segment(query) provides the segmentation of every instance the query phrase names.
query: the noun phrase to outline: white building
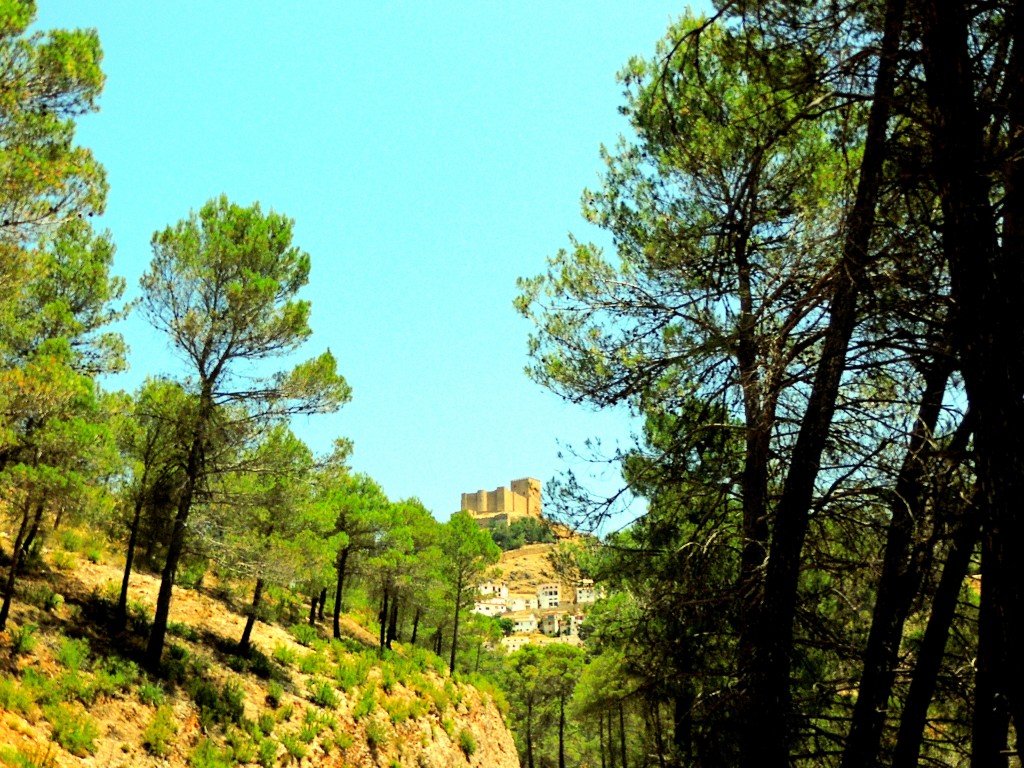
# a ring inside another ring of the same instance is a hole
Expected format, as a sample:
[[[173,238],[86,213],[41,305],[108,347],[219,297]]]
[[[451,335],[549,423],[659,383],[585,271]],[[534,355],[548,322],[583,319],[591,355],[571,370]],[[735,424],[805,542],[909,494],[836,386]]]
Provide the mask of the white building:
[[[505,617],[513,622],[513,633],[529,633],[538,631],[538,626],[537,617],[531,612],[523,611],[509,614]]]
[[[506,599],[508,598],[508,588],[506,584],[496,584],[488,582],[480,585],[478,589],[480,597],[488,597]]]
[[[532,594],[524,594],[514,593],[508,599],[509,611],[517,611],[536,610],[538,607],[538,601],[536,595]]]
[[[488,616],[499,616],[507,612],[508,608],[506,601],[502,598],[491,598],[489,599],[477,600],[474,604],[473,612]]]
[[[576,602],[579,604],[591,604],[595,602],[598,597],[598,591],[595,587],[592,579],[581,579],[578,584],[576,590]]]
[[[556,608],[560,604],[561,598],[561,585],[557,583],[552,583],[548,584],[543,584],[539,585],[537,590],[538,600],[538,605],[539,609]]]

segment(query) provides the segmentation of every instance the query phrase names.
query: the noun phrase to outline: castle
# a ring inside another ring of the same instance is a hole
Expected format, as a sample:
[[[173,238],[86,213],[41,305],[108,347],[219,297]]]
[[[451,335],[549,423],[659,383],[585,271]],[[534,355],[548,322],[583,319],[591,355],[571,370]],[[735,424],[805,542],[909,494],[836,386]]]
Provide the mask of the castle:
[[[531,517],[539,520],[542,516],[541,493],[541,482],[533,478],[522,478],[511,481],[511,488],[502,486],[492,491],[480,490],[474,493],[463,493],[461,499],[461,511],[467,511],[483,527],[506,526],[520,519]]]

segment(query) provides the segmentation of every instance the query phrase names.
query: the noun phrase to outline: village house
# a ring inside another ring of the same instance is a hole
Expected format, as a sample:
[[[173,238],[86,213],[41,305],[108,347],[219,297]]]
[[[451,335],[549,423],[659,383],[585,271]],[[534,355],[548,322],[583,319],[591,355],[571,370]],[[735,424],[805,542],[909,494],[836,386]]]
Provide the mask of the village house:
[[[558,583],[540,584],[537,589],[538,603],[540,609],[558,608],[561,600],[561,585]]]

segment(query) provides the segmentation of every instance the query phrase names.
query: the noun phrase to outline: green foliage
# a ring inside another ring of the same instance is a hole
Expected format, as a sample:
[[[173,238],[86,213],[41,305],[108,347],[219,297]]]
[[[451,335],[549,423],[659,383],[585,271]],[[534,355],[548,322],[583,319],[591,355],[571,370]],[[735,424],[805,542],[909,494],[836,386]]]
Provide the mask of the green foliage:
[[[12,768],[53,768],[57,765],[52,745],[48,745],[45,751],[41,746],[31,747],[32,746],[18,748],[5,746],[0,746],[0,762]]]
[[[308,647],[313,647],[313,645],[319,641],[319,634],[316,628],[307,624],[293,624],[289,629],[289,631],[301,645]]]
[[[234,764],[233,757],[229,749],[220,748],[214,741],[208,738],[203,738],[192,750],[189,755],[189,765],[193,768],[233,768]]]
[[[82,708],[74,708],[65,704],[55,704],[44,709],[44,715],[51,725],[51,735],[54,740],[70,753],[78,757],[86,757],[94,752],[96,748],[95,742],[99,734],[98,727],[95,721]]]
[[[258,715],[257,726],[263,736],[272,736],[276,722],[276,721],[272,713],[262,712]]]
[[[281,701],[283,694],[283,688],[280,683],[273,681],[267,686],[266,699],[267,704],[273,708],[277,708]]]
[[[179,730],[173,715],[173,711],[169,706],[163,705],[157,709],[152,719],[142,734],[143,746],[149,754],[159,757],[166,757],[170,752],[170,747]]]
[[[67,669],[76,672],[86,668],[90,653],[88,640],[84,638],[78,639],[66,639],[61,640],[55,655],[58,662]]]
[[[10,648],[12,656],[19,656],[24,655],[32,651],[35,647],[37,643],[36,633],[39,626],[31,622],[10,630]]]
[[[469,760],[477,750],[478,746],[476,739],[472,732],[467,729],[464,729],[459,732],[458,743],[460,748]]]
[[[359,699],[353,708],[352,713],[354,719],[358,721],[374,712],[377,706],[376,695],[375,688],[367,686],[362,692]]]
[[[33,719],[36,702],[31,690],[22,685],[12,676],[0,676],[0,709],[20,714],[27,719]]]
[[[273,658],[283,666],[291,666],[297,661],[298,655],[294,649],[284,644],[279,643],[275,645],[273,653]]]
[[[216,684],[204,678],[194,678],[188,685],[188,692],[199,710],[199,721],[205,728],[216,724],[223,725],[241,723],[244,713],[244,691],[238,683],[228,680],[219,690]]]
[[[337,708],[339,701],[333,687],[327,680],[311,680],[309,684],[311,696],[311,700],[318,706],[324,708],[333,709]]]
[[[309,675],[318,674],[326,670],[328,665],[324,656],[317,652],[313,652],[304,655],[299,659],[298,668],[301,673]]]
[[[517,520],[506,526],[494,526],[487,529],[495,543],[504,551],[514,550],[531,543],[550,543],[557,540],[548,521],[528,517]]]
[[[168,634],[191,642],[195,642],[199,640],[199,632],[193,627],[181,622],[169,622],[167,628]]]
[[[387,746],[390,741],[391,733],[390,727],[379,719],[373,718],[366,723],[365,728],[367,742],[371,750],[376,750]]]
[[[35,606],[49,612],[57,610],[64,604],[64,600],[63,596],[55,592],[49,584],[43,583],[28,586],[22,593],[22,599],[27,603]]]
[[[151,683],[147,681],[140,685],[138,689],[138,695],[140,702],[149,706],[158,706],[162,705],[166,697],[165,691],[161,685],[157,683]]]
[[[304,758],[308,752],[307,746],[302,742],[297,734],[291,733],[286,733],[281,735],[280,742],[285,749],[287,753],[293,760],[298,761]]]
[[[273,768],[277,762],[277,754],[279,750],[278,744],[272,739],[267,738],[260,741],[258,745],[258,761],[262,768]]]

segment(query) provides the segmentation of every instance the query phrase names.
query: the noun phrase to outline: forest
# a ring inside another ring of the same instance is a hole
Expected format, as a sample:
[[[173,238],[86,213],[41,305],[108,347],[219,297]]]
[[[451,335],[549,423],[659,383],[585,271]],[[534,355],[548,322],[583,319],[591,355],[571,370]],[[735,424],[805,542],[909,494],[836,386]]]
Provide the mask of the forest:
[[[1012,553],[1024,537],[1024,312],[1024,239],[1015,229],[1024,213],[1024,11],[1011,2],[720,2],[711,17],[682,13],[649,56],[630,59],[620,74],[630,133],[603,151],[601,184],[582,193],[583,217],[608,236],[609,248],[573,238],[537,276],[520,278],[515,308],[531,322],[528,374],[561,399],[588,408],[626,408],[643,423],[632,445],[585,457],[618,470],[619,491],[600,494],[570,470],[548,485],[548,509],[582,535],[555,547],[551,566],[567,579],[587,576],[604,590],[581,629],[583,644],[530,645],[506,655],[498,642],[509,627],[469,610],[501,553],[549,532],[514,530],[493,537],[464,512],[440,524],[418,499],[389,500],[378,482],[350,468],[347,439],[318,456],[291,429],[292,418],[334,413],[352,397],[330,350],[293,362],[310,343],[309,255],[292,242],[294,222],[273,210],[214,197],[153,236],[139,302],[125,303],[111,234],[93,230],[108,189],[103,167],[75,138],[75,119],[95,110],[104,81],[99,35],[90,30],[30,32],[34,3],[0,0],[0,653],[0,710],[28,712],[37,703],[62,748],[85,757],[91,739],[62,741],[69,703],[44,703],[39,682],[17,662],[40,627],[22,618],[61,607],[45,579],[84,560],[116,563],[122,579],[80,607],[80,632],[150,687],[181,683],[172,608],[182,588],[210,591],[245,618],[243,632],[217,653],[237,668],[277,668],[252,641],[255,626],[278,624],[338,661],[339,691],[350,620],[372,633],[372,659],[382,680],[409,661],[487,693],[512,731],[523,767],[1019,766],[1018,729],[1024,721],[1023,562]],[[212,716],[188,762],[197,767],[307,759],[237,715],[229,726]],[[176,373],[154,372],[136,392],[107,391],[104,378],[129,364],[116,324],[129,312],[143,315],[175,354]],[[159,582],[152,606],[132,601],[129,587],[139,573]],[[481,764],[475,736],[446,726],[469,764]],[[3,751],[9,765],[52,765],[25,753]],[[68,682],[58,694],[81,708],[92,700]],[[320,707],[336,700],[329,684],[307,695]],[[182,684],[202,713],[210,692]],[[644,511],[627,525],[610,524],[637,507]]]

